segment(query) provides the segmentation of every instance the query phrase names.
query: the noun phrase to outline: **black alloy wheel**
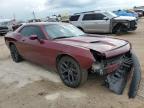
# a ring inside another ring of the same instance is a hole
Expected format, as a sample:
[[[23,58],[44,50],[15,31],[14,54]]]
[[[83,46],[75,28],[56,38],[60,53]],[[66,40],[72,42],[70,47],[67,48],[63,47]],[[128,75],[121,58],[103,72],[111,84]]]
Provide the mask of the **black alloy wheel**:
[[[120,35],[127,32],[128,30],[126,26],[121,24],[122,25],[116,25],[118,26],[114,27],[113,32],[115,34]]]
[[[75,88],[80,86],[82,84],[87,81],[87,75],[88,75],[87,71],[81,71],[79,64],[73,59],[71,57],[65,56],[66,57],[62,57],[58,63],[58,71],[60,75],[60,77],[66,86],[67,85],[69,87]]]

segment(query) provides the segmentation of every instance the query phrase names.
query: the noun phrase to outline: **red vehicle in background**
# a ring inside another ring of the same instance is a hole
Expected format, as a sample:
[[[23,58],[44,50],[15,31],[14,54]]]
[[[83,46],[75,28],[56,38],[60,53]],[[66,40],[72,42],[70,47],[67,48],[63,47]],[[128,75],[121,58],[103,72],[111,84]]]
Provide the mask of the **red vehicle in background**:
[[[87,81],[88,73],[95,73],[102,76],[106,76],[105,81],[105,85],[111,90],[119,94],[121,94],[123,91],[129,76],[132,68],[136,66],[133,58],[133,54],[131,52],[131,44],[127,41],[105,36],[98,35],[86,34],[74,26],[70,24],[53,22],[46,23],[42,22],[40,23],[32,23],[23,25],[14,32],[6,35],[5,40],[6,44],[10,50],[13,61],[19,62],[25,59],[34,62],[38,64],[47,66],[57,70],[64,84],[70,87],[74,88],[78,87]],[[138,75],[137,80],[132,81],[129,97],[135,97],[138,87],[140,79],[140,74],[133,74],[134,77]],[[140,73],[139,69],[133,71],[136,71]]]

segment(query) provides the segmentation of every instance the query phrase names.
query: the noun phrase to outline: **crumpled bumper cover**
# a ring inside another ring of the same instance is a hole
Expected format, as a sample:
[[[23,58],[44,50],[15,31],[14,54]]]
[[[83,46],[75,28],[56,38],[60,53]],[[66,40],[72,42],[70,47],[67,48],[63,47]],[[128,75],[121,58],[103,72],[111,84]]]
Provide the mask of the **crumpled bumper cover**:
[[[106,76],[105,83],[106,87],[110,88],[109,89],[117,94],[122,94],[127,83],[130,76],[132,76],[132,79],[130,85],[128,94],[129,98],[134,98],[136,97],[140,82],[141,78],[141,70],[140,65],[138,59],[134,53],[132,53],[131,56],[131,58],[125,60],[117,70],[113,73]]]

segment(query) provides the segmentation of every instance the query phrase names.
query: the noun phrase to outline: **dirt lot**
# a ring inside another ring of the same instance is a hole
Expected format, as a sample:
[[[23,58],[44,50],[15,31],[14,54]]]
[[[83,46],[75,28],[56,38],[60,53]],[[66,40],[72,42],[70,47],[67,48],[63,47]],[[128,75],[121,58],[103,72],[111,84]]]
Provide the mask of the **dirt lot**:
[[[90,78],[86,84],[80,88],[74,89],[69,88],[64,85],[63,84],[59,78],[59,76],[54,72],[49,72],[48,70],[29,62],[25,61],[21,63],[17,64],[12,61],[8,50],[4,43],[3,37],[0,37],[0,108],[143,108],[144,104],[144,99],[140,95],[144,96],[144,92],[140,91],[136,99],[128,99],[127,93],[127,89],[123,95],[117,95],[111,92],[106,88],[103,85],[102,87],[102,83],[101,79],[97,78]],[[144,29],[143,31],[144,25],[144,19],[139,20],[139,28],[134,32],[126,34],[127,35],[118,36],[116,37],[129,40],[132,44],[134,49],[140,60],[143,72],[142,75],[144,78],[144,56],[143,58],[144,50]],[[143,89],[142,86],[141,89]]]

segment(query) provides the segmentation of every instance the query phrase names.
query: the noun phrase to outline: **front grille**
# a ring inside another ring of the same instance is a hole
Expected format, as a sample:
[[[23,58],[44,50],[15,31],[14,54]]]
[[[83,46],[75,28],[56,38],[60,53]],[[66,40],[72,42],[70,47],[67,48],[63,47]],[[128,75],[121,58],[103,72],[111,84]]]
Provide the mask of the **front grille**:
[[[109,59],[104,60],[104,74],[111,73],[115,72],[120,69],[123,70],[123,69],[128,72],[129,72],[129,70],[133,64],[133,59],[132,61],[131,53],[129,52],[127,53],[126,53],[122,55],[117,56]]]
[[[117,56],[104,60],[104,64],[105,66],[115,64],[121,64],[125,61],[129,59],[131,59],[131,55],[130,52],[127,52],[127,53]]]
[[[0,29],[8,29],[8,27],[0,27]]]
[[[133,63],[132,60],[131,52],[130,51],[126,53],[119,55],[109,58],[104,57],[92,50],[91,51],[92,53],[97,62],[101,67],[101,69],[99,70],[92,69],[92,73],[93,72],[97,73],[101,75],[106,75],[106,74],[114,72],[121,66],[130,68],[130,67],[132,64]]]

